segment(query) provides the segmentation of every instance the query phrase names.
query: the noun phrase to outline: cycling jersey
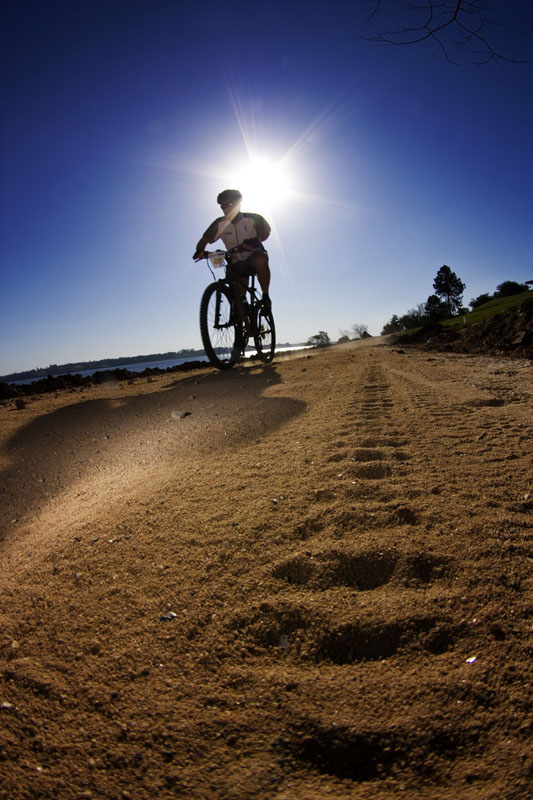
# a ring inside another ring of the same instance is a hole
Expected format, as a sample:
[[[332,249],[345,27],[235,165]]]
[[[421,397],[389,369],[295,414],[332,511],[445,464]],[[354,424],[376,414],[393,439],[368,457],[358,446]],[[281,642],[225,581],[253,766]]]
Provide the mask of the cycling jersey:
[[[270,227],[264,218],[259,214],[240,212],[233,222],[225,217],[217,218],[203,234],[209,243],[213,243],[221,238],[227,251],[244,243],[251,246],[253,250],[243,250],[232,254],[232,261],[242,261],[248,259],[253,251],[260,250],[264,250],[261,239],[266,239],[270,232]]]

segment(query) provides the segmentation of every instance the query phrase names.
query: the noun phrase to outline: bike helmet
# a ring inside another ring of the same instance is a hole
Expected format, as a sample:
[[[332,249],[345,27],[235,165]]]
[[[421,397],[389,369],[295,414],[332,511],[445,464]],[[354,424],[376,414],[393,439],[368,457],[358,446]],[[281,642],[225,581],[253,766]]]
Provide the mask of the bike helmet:
[[[224,203],[228,203],[235,204],[242,201],[242,195],[240,191],[233,189],[228,189],[221,192],[217,197],[217,204],[221,205]]]

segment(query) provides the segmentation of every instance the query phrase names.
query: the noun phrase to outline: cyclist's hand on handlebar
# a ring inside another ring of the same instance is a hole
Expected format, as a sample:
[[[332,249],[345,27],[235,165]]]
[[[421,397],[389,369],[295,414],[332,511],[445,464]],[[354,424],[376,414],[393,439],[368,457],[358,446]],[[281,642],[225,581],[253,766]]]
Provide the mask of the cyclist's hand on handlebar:
[[[206,258],[206,254],[205,250],[200,250],[202,251],[197,251],[192,255],[193,260],[198,261],[204,258]]]

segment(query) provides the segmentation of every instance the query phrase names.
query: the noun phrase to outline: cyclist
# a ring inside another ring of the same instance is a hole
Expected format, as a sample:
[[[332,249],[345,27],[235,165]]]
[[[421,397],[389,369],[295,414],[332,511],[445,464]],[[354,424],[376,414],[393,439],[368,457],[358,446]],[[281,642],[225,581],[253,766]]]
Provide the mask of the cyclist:
[[[204,257],[204,251],[206,246],[221,238],[227,251],[231,252],[230,270],[227,275],[240,287],[241,303],[245,298],[249,276],[256,273],[262,292],[262,305],[267,311],[272,307],[269,295],[270,273],[268,254],[262,243],[270,234],[271,228],[267,221],[259,214],[241,211],[242,195],[239,190],[227,189],[218,194],[217,201],[221,208],[224,216],[217,218],[207,229],[197,244],[193,259],[197,260]],[[239,315],[243,318],[242,308],[239,308]]]

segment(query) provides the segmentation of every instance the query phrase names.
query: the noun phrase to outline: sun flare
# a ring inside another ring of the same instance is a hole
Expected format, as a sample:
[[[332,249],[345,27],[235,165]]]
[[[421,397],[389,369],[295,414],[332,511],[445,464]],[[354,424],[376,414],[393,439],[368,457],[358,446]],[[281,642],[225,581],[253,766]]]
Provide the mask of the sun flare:
[[[245,166],[235,170],[234,177],[235,188],[239,189],[242,193],[246,207],[256,210],[270,210],[277,207],[289,198],[291,191],[290,177],[282,162],[274,162],[265,157],[251,157]]]

